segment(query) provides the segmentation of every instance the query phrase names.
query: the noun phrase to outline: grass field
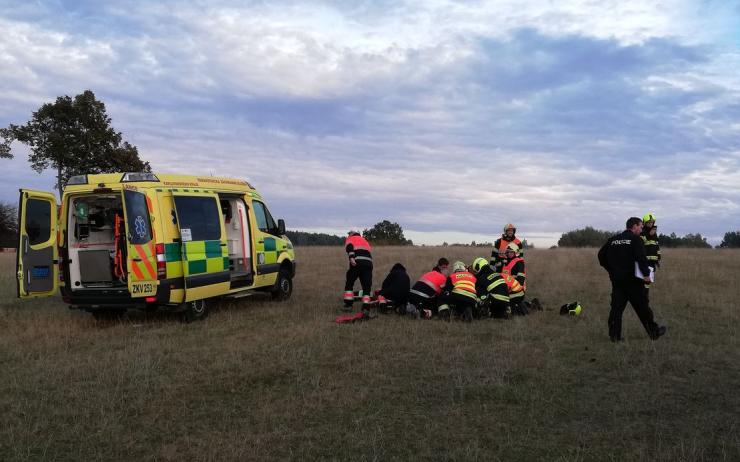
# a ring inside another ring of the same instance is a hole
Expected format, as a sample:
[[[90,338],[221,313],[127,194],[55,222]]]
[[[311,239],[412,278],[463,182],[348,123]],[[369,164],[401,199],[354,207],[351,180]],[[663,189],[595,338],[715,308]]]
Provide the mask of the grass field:
[[[610,344],[606,333],[609,287],[606,275],[597,264],[594,250],[534,250],[527,253],[529,298],[540,297],[546,311],[507,321],[487,320],[470,323],[413,320],[390,315],[356,325],[333,325],[340,303],[346,260],[341,248],[299,248],[294,295],[287,303],[272,303],[258,296],[220,304],[205,321],[183,325],[173,315],[133,313],[121,321],[97,322],[89,314],[69,311],[60,299],[16,301],[13,256],[0,254],[0,460],[427,460],[722,461],[740,461],[740,346],[739,339],[740,253],[734,250],[664,250],[664,266],[650,295],[657,319],[670,327],[666,337],[650,342],[630,307],[625,313],[624,344]],[[442,256],[472,262],[476,249],[453,247],[445,248],[376,248],[376,286],[396,260],[405,264],[413,280]],[[578,299],[586,310],[581,318],[559,317],[559,305]]]

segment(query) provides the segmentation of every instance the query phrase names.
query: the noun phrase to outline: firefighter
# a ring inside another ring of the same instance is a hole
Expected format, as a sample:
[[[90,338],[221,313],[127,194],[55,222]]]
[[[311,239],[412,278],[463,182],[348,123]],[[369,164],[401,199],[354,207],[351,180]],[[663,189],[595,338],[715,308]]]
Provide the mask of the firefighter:
[[[642,220],[637,217],[630,217],[626,223],[626,229],[620,234],[609,238],[598,252],[598,258],[600,265],[606,269],[609,275],[612,286],[611,301],[611,309],[608,322],[609,335],[612,342],[622,342],[622,318],[627,302],[631,304],[651,339],[656,340],[666,332],[666,327],[655,323],[654,316],[644,289],[644,283],[650,283],[648,260],[646,256],[644,243],[640,237],[643,227]],[[637,268],[643,277],[639,279]]]
[[[452,265],[452,272],[447,279],[440,300],[442,303],[438,309],[441,316],[450,316],[450,306],[453,306],[458,315],[459,313],[465,322],[472,322],[473,316],[473,311],[476,306],[478,301],[476,293],[476,277],[468,271],[464,263],[459,260]]]
[[[389,307],[401,315],[405,309],[410,289],[410,280],[405,268],[401,263],[396,263],[384,280],[382,284],[382,288],[379,293],[377,298],[379,311],[383,313],[388,312]]]
[[[476,276],[476,292],[478,297],[488,308],[488,315],[497,318],[508,318],[511,314],[511,310],[509,304],[509,288],[505,280],[500,273],[496,273],[493,268],[485,258],[479,257],[474,260],[471,266],[471,272]],[[510,278],[517,284],[515,278]],[[487,310],[483,310],[484,317]]]
[[[516,232],[516,227],[510,223],[504,226],[502,237],[495,241],[491,256],[491,264],[496,272],[500,272],[503,266],[503,262],[505,259],[506,248],[512,243],[516,244],[518,249],[518,256],[524,256],[521,252],[522,242],[515,236]]]
[[[430,271],[424,274],[411,288],[408,295],[408,303],[406,312],[417,317],[423,316],[428,319],[437,312],[438,298],[447,279],[449,262],[446,258],[440,258],[434,268]]]
[[[522,289],[510,294],[510,301],[511,309],[514,314],[524,315],[528,314],[528,310],[525,304],[523,303],[526,289],[526,272],[524,260],[520,254],[518,245],[512,242],[507,245],[502,263],[501,273],[504,278],[514,278]]]
[[[361,295],[362,299],[362,310],[368,314],[371,300],[370,295],[371,294],[373,265],[370,244],[357,231],[350,231],[345,242],[345,249],[348,255],[349,261],[349,267],[346,274],[346,280],[344,294],[344,311],[352,311],[354,297],[353,288],[356,281],[359,277],[362,289]]]

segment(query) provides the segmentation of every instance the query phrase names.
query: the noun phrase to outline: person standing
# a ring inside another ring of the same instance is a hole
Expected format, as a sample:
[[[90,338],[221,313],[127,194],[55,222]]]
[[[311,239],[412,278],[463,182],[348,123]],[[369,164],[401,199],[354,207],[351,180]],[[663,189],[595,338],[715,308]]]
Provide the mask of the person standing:
[[[510,243],[516,244],[518,250],[517,252],[517,256],[524,256],[521,252],[522,242],[516,236],[516,228],[513,224],[509,223],[504,226],[504,227],[502,236],[494,242],[494,247],[492,251],[490,264],[493,266],[496,272],[500,272],[504,264],[506,250]]]
[[[650,282],[648,261],[646,256],[644,243],[640,237],[643,226],[642,220],[637,217],[632,217],[627,220],[625,231],[615,236],[610,237],[598,252],[598,260],[600,264],[608,273],[612,284],[611,301],[611,308],[608,321],[609,336],[612,342],[623,341],[622,334],[622,318],[627,302],[631,304],[650,338],[656,340],[666,332],[667,328],[656,323],[644,289],[644,284]],[[637,268],[644,277],[639,278]]]
[[[359,232],[354,231],[350,231],[345,242],[345,250],[348,255],[349,261],[349,267],[346,274],[346,279],[343,299],[344,299],[344,311],[352,311],[354,297],[353,288],[356,281],[359,277],[362,289],[362,311],[369,313],[369,309],[371,300],[370,295],[371,294],[373,265],[371,251],[371,247],[367,240],[362,237]]]

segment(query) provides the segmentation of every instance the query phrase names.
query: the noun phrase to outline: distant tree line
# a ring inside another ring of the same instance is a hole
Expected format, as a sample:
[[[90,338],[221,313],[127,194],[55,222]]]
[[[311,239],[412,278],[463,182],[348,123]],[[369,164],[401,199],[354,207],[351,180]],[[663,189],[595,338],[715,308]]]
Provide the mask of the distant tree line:
[[[294,246],[340,246],[344,244],[345,239],[339,236],[322,233],[316,233],[297,231],[286,231],[286,234]]]
[[[449,246],[477,247],[489,248],[493,247],[493,243],[487,241],[485,242],[480,242],[472,241],[469,244],[465,243],[454,243],[450,244],[446,242],[443,242],[442,246],[446,247]],[[525,239],[521,240],[523,250],[524,249],[531,249],[535,248],[535,244],[531,244]]]
[[[614,231],[599,230],[589,226],[582,229],[578,229],[563,233],[558,241],[558,247],[601,247],[608,238],[619,233]],[[661,247],[666,248],[710,248],[713,246],[707,242],[706,238],[699,233],[694,234],[690,233],[683,236],[677,236],[674,232],[669,235],[663,234],[658,234],[658,239]],[[740,247],[740,230],[726,233],[722,242],[718,247],[723,248],[736,248]]]

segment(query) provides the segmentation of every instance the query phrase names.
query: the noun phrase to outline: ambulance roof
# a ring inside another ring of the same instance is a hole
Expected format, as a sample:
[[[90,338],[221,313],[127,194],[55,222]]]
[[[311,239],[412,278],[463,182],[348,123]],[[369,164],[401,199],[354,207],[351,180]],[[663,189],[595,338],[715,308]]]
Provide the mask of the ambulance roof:
[[[81,176],[70,178],[70,184],[65,188],[65,192],[89,190],[91,186],[96,187],[105,185],[101,187],[110,187],[115,185],[126,184],[144,188],[148,187],[159,188],[200,188],[224,191],[237,191],[242,192],[255,190],[251,184],[244,180],[235,178],[204,176],[197,176],[174,174],[163,174],[155,173],[151,180],[137,181],[136,177],[129,180],[126,173],[106,173],[104,174],[88,174],[85,179]]]

